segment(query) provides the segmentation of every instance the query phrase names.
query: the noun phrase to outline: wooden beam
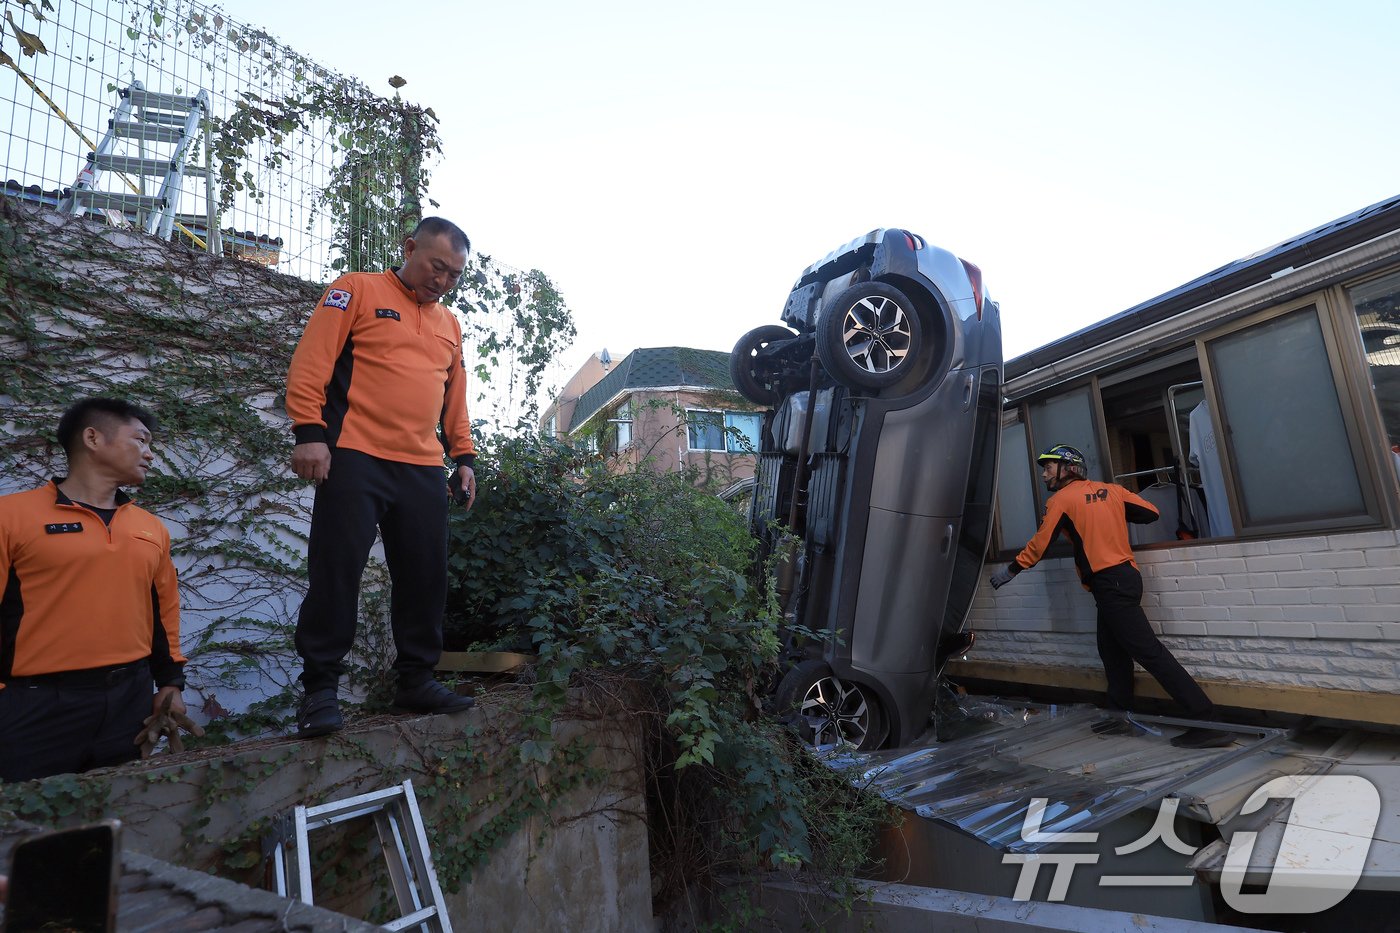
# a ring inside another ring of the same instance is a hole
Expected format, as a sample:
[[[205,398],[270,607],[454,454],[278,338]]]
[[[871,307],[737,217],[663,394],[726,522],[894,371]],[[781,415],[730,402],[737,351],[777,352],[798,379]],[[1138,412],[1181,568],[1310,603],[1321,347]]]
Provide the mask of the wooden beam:
[[[1400,699],[1396,695],[1303,686],[1249,683],[1198,678],[1199,683],[1218,706],[1306,715],[1362,723],[1400,726]],[[953,660],[946,670],[950,677],[983,680],[1022,688],[1049,687],[1106,693],[1106,682],[1101,669],[971,660]],[[1134,692],[1143,696],[1167,700],[1167,695],[1151,676],[1143,672],[1135,672]]]
[[[532,660],[532,656],[511,652],[454,652],[444,651],[435,670],[451,672],[492,673],[507,673]]]

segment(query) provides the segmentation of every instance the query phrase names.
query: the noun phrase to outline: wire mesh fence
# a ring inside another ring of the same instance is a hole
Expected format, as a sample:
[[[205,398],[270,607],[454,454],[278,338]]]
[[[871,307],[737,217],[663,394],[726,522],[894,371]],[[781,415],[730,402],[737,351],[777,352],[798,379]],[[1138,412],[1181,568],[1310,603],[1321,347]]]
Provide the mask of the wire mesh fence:
[[[313,62],[259,28],[234,21],[217,8],[185,0],[0,0],[4,19],[0,50],[0,125],[8,130],[0,145],[5,196],[104,215],[114,223],[141,225],[151,204],[126,195],[156,197],[163,182],[172,182],[173,236],[320,282],[343,270],[383,268],[397,252],[401,229],[415,220],[426,179],[424,160],[438,153],[431,112],[371,93],[363,84]],[[158,106],[157,96],[192,98],[204,91],[209,107],[182,148],[162,143],[158,128],[140,128],[142,135],[105,138],[114,117],[170,126],[181,120]],[[72,189],[92,180],[90,153],[105,146],[109,152],[95,184],[111,195],[74,206]],[[141,174],[151,159],[181,160],[182,178]],[[216,242],[210,239],[211,225],[223,231]],[[124,98],[129,116],[117,113]],[[148,97],[131,96],[139,86]]]

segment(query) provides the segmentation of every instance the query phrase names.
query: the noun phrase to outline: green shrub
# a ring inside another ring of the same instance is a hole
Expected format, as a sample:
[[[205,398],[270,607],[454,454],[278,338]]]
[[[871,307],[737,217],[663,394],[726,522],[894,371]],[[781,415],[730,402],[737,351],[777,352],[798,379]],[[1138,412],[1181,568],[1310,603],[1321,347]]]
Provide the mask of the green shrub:
[[[778,662],[780,621],[772,596],[750,585],[756,543],[740,514],[696,485],[693,476],[642,469],[618,475],[606,471],[595,456],[544,438],[521,436],[491,439],[478,463],[479,502],[471,513],[456,512],[452,521],[451,572],[447,627],[449,646],[525,650],[535,654],[535,731],[521,747],[522,759],[550,760],[548,724],[572,685],[611,678],[628,681],[648,735],[652,849],[660,889],[692,883],[717,871],[818,866],[842,873],[853,871],[868,848],[881,808],[861,808],[842,798],[840,819],[818,811],[852,790],[847,782],[812,760],[789,733],[762,719],[764,699]]]

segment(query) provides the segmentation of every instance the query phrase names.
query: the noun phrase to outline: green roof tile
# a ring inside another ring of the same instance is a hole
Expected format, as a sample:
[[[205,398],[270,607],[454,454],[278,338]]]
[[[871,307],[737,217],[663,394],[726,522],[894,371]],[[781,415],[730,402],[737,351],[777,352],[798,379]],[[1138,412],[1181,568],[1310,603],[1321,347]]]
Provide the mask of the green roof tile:
[[[580,397],[571,419],[570,432],[585,423],[611,399],[622,391],[675,386],[682,386],[733,391],[735,387],[729,374],[729,352],[680,347],[658,348],[640,348],[630,353],[601,380]]]

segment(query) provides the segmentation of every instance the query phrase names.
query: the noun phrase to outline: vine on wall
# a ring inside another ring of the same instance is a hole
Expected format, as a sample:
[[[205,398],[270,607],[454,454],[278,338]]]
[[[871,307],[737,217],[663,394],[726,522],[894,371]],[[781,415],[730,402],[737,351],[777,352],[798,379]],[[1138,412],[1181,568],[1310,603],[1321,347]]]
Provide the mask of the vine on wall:
[[[219,260],[157,239],[0,200],[0,414],[10,438],[0,451],[0,487],[6,492],[39,485],[64,467],[53,433],[60,412],[82,395],[124,395],[155,411],[162,422],[155,466],[137,499],[171,525],[181,584],[189,678],[210,716],[245,709],[251,698],[265,701],[243,725],[254,731],[278,726],[290,712],[297,663],[291,644],[295,610],[304,587],[305,534],[309,520],[310,488],[289,473],[291,435],[282,404],[286,370],[297,338],[319,294],[320,287],[235,260]],[[505,378],[499,363],[515,360],[508,374],[518,398],[532,399],[549,353],[573,332],[568,310],[543,273],[530,272],[531,294],[512,295],[507,275],[479,256],[472,279],[457,290],[469,324],[466,351],[486,353],[474,384],[480,391]],[[372,563],[362,594],[362,622],[351,686],[372,695],[378,692],[392,647],[385,621],[387,582],[382,567]]]

